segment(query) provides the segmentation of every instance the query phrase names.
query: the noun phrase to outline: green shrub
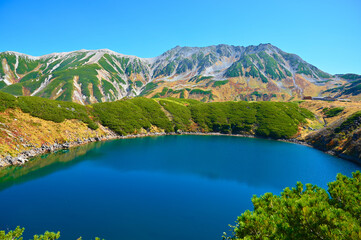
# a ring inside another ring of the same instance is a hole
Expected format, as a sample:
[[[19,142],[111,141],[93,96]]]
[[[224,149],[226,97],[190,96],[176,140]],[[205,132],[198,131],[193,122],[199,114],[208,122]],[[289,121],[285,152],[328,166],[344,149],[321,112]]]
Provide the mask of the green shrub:
[[[226,80],[222,80],[224,81],[216,81],[213,83],[213,87],[218,87],[226,84],[230,81]]]
[[[228,77],[238,77],[243,75],[242,64],[241,62],[236,62],[232,64],[231,67],[229,67],[225,73],[225,76]]]
[[[18,66],[16,72],[19,74],[24,74],[31,71],[38,66],[39,62],[40,61],[35,60],[31,60],[23,57],[19,57],[18,60]]]
[[[350,132],[357,128],[361,125],[361,111],[358,111],[350,116],[343,122],[342,123],[339,127],[335,128],[335,133],[346,132],[344,133]]]
[[[278,62],[272,57],[265,52],[260,52],[259,55],[263,60],[265,65],[265,73],[271,77],[273,79],[281,79],[285,78],[284,74],[282,73],[278,67]]]
[[[14,83],[16,84],[9,85],[3,88],[2,89],[1,91],[17,96],[21,96],[23,95],[23,91],[22,84],[20,83]]]
[[[189,109],[184,104],[173,101],[169,99],[161,99],[163,100],[159,100],[159,104],[167,111],[172,115],[172,121],[175,127],[175,132],[179,129],[185,131],[186,131],[190,124],[191,117],[191,113]]]
[[[53,72],[52,80],[44,90],[41,91],[36,95],[47,98],[50,98],[56,89],[61,85],[64,91],[58,100],[68,101],[72,101],[73,85],[73,80],[75,76],[79,77],[78,83],[81,84],[81,90],[86,96],[90,96],[89,85],[92,84],[93,94],[97,101],[101,102],[102,95],[98,87],[100,83],[97,77],[97,70],[101,69],[98,64],[91,64],[85,65],[79,67],[75,69],[69,69],[58,71]]]
[[[13,95],[6,93],[0,91],[0,112],[2,112],[6,110],[8,108],[15,108],[16,106],[16,97],[13,96]]]
[[[164,81],[159,81],[161,82],[149,82],[144,88],[140,94],[140,96],[143,96],[149,93],[153,90],[157,88],[159,84],[160,84]]]
[[[25,229],[18,226],[15,230],[11,230],[7,232],[3,230],[0,230],[0,239],[3,240],[21,240],[24,238],[22,237]],[[34,235],[32,239],[29,240],[56,240],[60,238],[60,232],[54,233],[56,232],[51,232],[47,231],[44,234],[40,235]],[[95,236],[95,240],[100,240],[100,238],[96,237]],[[79,240],[83,239],[81,237],[77,239]]]
[[[0,89],[1,89],[7,86],[7,85],[4,81],[0,81]],[[1,78],[1,74],[0,76]]]
[[[137,80],[136,82],[135,80],[135,85],[138,87],[142,87],[143,85],[142,81]]]
[[[24,112],[36,117],[46,120],[57,122],[62,122],[66,119],[77,119],[82,121],[87,124],[90,128],[95,129],[97,128],[97,124],[92,121],[89,117],[90,114],[88,108],[85,106],[71,102],[58,101],[37,97],[19,97],[17,102],[17,106]]]
[[[34,80],[40,77],[40,72],[35,72],[37,71],[29,73],[22,78],[21,78],[20,82],[24,82],[30,80]]]
[[[128,100],[122,100],[114,102],[106,103],[99,103],[93,105],[94,112],[99,119],[102,124],[108,127],[119,134],[124,135],[131,134],[142,128],[149,129],[153,125],[163,129],[168,132],[173,131],[173,127],[170,121],[162,110],[159,104],[155,101],[151,99],[141,98],[136,98]]]
[[[184,131],[190,129],[191,124],[195,123],[200,130],[207,132],[215,132],[239,134],[254,134],[261,137],[278,138],[289,138],[293,136],[297,133],[299,124],[306,124],[306,118],[314,118],[313,114],[307,110],[301,108],[295,103],[259,102],[250,103],[248,102],[224,102],[202,103],[198,101],[190,99],[183,99],[169,98],[157,100],[139,97],[131,99],[113,102],[99,103],[89,106],[85,106],[71,102],[58,101],[37,97],[20,97],[16,98],[6,93],[0,93],[0,111],[3,111],[7,108],[13,108],[18,107],[24,112],[29,113],[33,116],[56,122],[61,122],[67,119],[77,119],[87,124],[90,128],[95,129],[98,127],[96,122],[91,119],[95,119],[105,126],[122,135],[132,134],[138,132],[141,128],[149,130],[151,126],[155,126],[167,132],[172,132],[180,129]],[[181,90],[164,89],[165,93],[171,92],[174,93]],[[198,91],[194,89],[192,91]]]
[[[193,94],[208,95],[212,94],[212,91],[210,90],[194,89],[193,89],[188,93]]]
[[[327,108],[327,107],[323,109],[322,112],[326,117],[332,117],[337,116],[341,113],[343,112],[344,108],[345,107],[343,107]]]
[[[337,174],[337,180],[328,184],[328,190],[329,194],[323,189],[311,184],[306,184],[306,186],[299,182],[293,189],[287,188],[278,196],[271,193],[267,193],[260,197],[253,196],[252,200],[254,207],[253,211],[248,210],[238,217],[236,226],[232,227],[232,236],[228,236],[224,235],[224,239],[230,240],[251,239],[356,239],[360,239],[361,233],[361,206],[360,204],[361,194],[359,190],[361,187],[361,173],[358,171],[354,173],[352,179],[341,174]]]

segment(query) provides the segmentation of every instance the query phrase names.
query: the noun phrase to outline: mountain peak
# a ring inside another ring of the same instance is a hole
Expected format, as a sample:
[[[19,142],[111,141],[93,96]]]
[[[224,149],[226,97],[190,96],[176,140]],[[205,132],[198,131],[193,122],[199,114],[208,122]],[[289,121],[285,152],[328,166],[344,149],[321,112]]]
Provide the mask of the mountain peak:
[[[154,58],[141,58],[134,56],[126,55],[107,49],[86,50],[82,49],[72,52],[54,53],[38,57],[33,57],[23,54],[9,51],[0,55],[3,66],[0,70],[0,90],[17,95],[33,95],[61,100],[72,101],[84,104],[116,100],[126,97],[143,96],[154,97],[168,96],[173,97],[188,97],[206,101],[231,100],[245,100],[254,99],[269,100],[274,97],[278,100],[301,99],[303,95],[320,94],[326,87],[331,86],[339,80],[309,64],[296,55],[287,53],[269,43],[263,43],[246,47],[223,44],[201,47],[177,46]],[[30,58],[35,61],[23,61]]]
[[[17,52],[13,51],[6,51],[1,53],[6,54],[12,55],[19,56],[34,60],[35,59],[39,58],[37,57],[36,57],[22,53]]]

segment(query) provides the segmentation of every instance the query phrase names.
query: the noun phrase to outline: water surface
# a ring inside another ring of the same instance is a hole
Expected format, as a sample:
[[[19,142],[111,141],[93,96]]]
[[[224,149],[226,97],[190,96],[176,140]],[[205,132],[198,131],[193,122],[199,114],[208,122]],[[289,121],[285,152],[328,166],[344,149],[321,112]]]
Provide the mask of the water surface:
[[[118,140],[90,144],[66,151],[39,157],[22,167],[12,167],[0,172],[0,229],[13,229],[18,225],[25,227],[25,240],[37,233],[42,233],[46,230],[61,231],[62,239],[75,239],[81,235],[84,239],[92,239],[96,236],[108,239],[142,240],[153,239],[161,240],[208,239],[220,239],[223,232],[229,229],[228,224],[233,224],[237,216],[247,209],[252,209],[251,196],[270,192],[278,194],[286,187],[295,186],[296,182],[311,183],[327,188],[327,182],[333,181],[339,172],[351,176],[352,172],[361,168],[355,164],[323,153],[302,145],[259,139],[219,136],[164,136],[143,138]]]

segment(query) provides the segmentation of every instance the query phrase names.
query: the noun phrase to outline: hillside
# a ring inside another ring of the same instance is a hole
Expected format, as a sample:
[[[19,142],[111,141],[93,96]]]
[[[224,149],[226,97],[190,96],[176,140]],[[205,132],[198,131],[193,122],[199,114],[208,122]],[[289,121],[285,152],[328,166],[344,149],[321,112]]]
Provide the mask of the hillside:
[[[314,147],[321,150],[337,156],[361,163],[361,102],[340,102],[310,101],[305,101],[300,104],[300,106],[309,110],[314,113],[317,120],[310,124],[311,129],[303,132],[303,136],[301,138]]]
[[[220,45],[205,47],[176,47],[155,58],[142,58],[120,54],[106,49],[98,50],[82,50],[64,53],[57,53],[36,57],[14,52],[6,52],[0,53],[0,90],[16,96],[37,96],[56,100],[71,101],[82,104],[88,104],[113,101],[128,97],[140,96],[151,97],[169,97],[197,99],[205,102],[216,101],[243,100],[278,100],[285,101],[293,99],[300,99],[305,95],[317,96],[324,91],[348,83],[346,79],[335,77],[306,62],[296,55],[287,53],[270,44],[261,44],[257,46],[244,47],[225,45]]]
[[[333,122],[326,127],[320,130],[310,134],[306,137],[306,141],[308,142],[316,148],[329,153],[335,155],[361,163],[360,158],[361,160],[361,111],[358,111],[345,118],[341,118]]]
[[[349,159],[359,162],[361,158],[360,121],[361,103],[355,102],[336,102],[314,101],[290,102],[257,102],[237,101],[203,103],[192,99],[166,98],[154,98],[150,99],[142,97],[88,105],[83,105],[71,102],[59,101],[37,97],[25,96],[15,97],[9,94],[0,92],[0,165],[24,163],[30,157],[46,152],[52,151],[90,142],[116,138],[123,136],[178,133],[215,133],[249,135],[277,139],[295,139],[306,142],[319,149]]]
[[[299,135],[301,126],[306,126],[308,121],[313,120],[313,114],[307,110],[299,107],[296,103],[262,102],[234,102],[204,103],[194,100],[167,98],[158,99],[136,98],[106,103],[99,103],[86,106],[74,103],[51,100],[37,97],[16,97],[0,92],[0,165],[17,164],[30,157],[40,153],[51,151],[68,147],[74,143],[78,144],[136,134],[197,132],[204,133],[215,132],[227,134],[243,134],[278,139],[288,139]],[[17,157],[20,153],[20,158],[10,158],[6,156]],[[28,152],[35,149],[35,152]]]
[[[325,95],[337,98],[343,98],[350,99],[356,101],[360,101],[361,99],[361,75],[353,74],[339,74],[335,76],[340,79],[348,81],[346,84],[333,88],[324,91],[322,94]]]

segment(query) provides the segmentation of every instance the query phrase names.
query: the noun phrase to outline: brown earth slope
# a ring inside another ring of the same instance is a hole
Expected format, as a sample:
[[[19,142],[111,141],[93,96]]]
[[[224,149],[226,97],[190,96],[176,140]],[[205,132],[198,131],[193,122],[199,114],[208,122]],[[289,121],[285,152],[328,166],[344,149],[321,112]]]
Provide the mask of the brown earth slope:
[[[361,163],[361,103],[357,102],[336,102],[314,101],[306,101],[300,104],[301,106],[310,110],[317,116],[320,124],[317,129],[314,129],[307,134],[303,136],[303,140],[316,148],[334,155],[360,163]],[[327,117],[324,110],[325,108],[330,109],[337,108],[344,109],[337,116]]]

